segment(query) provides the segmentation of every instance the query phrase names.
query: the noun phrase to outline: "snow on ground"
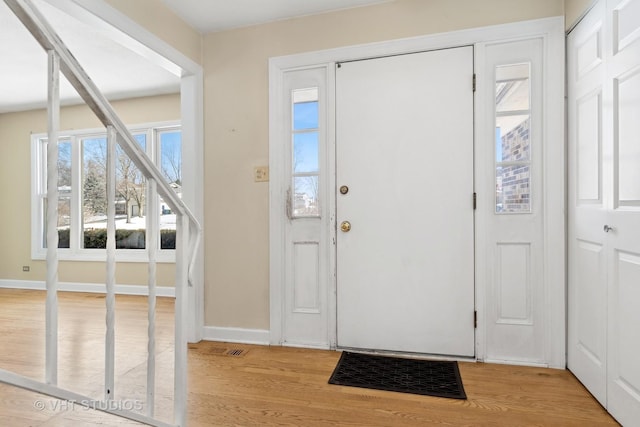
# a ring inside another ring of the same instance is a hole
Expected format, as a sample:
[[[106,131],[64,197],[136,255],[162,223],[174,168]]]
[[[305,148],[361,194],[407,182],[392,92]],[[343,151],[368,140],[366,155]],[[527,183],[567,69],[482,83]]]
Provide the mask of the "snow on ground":
[[[146,229],[146,217],[132,217],[130,223],[126,223],[126,216],[118,216],[116,219],[116,229],[126,229],[131,230]],[[160,215],[160,229],[167,229],[176,230],[176,214]],[[107,229],[107,222],[106,217],[97,217],[91,222],[87,222],[83,225],[85,229]]]

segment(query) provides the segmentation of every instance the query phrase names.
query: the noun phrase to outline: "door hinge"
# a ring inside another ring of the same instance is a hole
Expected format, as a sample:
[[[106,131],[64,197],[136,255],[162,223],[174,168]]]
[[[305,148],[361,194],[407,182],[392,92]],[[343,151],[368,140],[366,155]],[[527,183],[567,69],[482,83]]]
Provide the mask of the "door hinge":
[[[477,206],[477,195],[474,191],[473,196],[473,210],[476,210]]]
[[[478,328],[477,327],[477,311],[474,311],[474,329]]]
[[[474,72],[472,79],[472,89],[474,93],[476,90],[476,75]]]

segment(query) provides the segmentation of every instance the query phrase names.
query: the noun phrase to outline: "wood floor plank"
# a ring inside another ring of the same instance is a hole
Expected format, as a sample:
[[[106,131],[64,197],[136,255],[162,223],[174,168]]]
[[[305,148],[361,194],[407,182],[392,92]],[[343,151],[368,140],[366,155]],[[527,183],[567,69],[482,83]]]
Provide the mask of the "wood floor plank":
[[[612,426],[617,424],[584,388],[569,371],[561,370],[480,363],[460,362],[459,366],[468,400],[458,400],[333,385],[327,382],[340,356],[340,352],[213,342],[203,342],[189,345],[189,426],[411,426]],[[104,369],[104,295],[60,292],[60,382],[67,387],[100,398]],[[44,293],[39,291],[0,289],[0,367],[42,380],[44,368]],[[96,411],[62,405],[55,399],[0,383],[0,426],[18,427],[107,426],[136,426],[141,424]],[[144,297],[118,296],[116,328],[116,398],[136,402],[145,396],[146,354],[146,301]],[[158,337],[156,413],[168,422],[172,419],[173,299],[160,298],[158,302]],[[229,355],[232,350],[238,350],[239,355]]]

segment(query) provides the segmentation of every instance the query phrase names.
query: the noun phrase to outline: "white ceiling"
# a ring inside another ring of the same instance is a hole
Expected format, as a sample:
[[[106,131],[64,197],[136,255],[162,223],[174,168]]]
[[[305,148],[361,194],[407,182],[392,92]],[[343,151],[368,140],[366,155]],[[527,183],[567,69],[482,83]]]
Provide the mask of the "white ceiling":
[[[310,15],[386,2],[392,0],[161,0],[165,4],[181,17],[191,26],[204,34],[280,20],[303,16]]]
[[[102,92],[111,100],[158,94],[179,92],[180,84],[179,77],[154,64],[106,36],[102,30],[88,25],[70,16],[42,0],[34,0],[34,2]],[[0,113],[26,110],[45,107],[47,94],[47,56],[44,50],[35,40],[4,2],[0,1]],[[80,98],[70,84],[62,77],[60,92],[61,103],[65,105],[81,103]]]
[[[53,6],[58,0],[33,0],[33,1],[103,93],[111,100],[158,94],[179,92],[179,78],[113,40],[103,31],[69,15]],[[161,0],[190,25],[202,33],[208,33],[307,15],[385,2],[391,0]],[[10,112],[46,107],[47,81],[47,57],[44,51],[4,2],[0,1],[0,114]],[[65,105],[81,103],[80,97],[63,77],[61,84],[61,103]]]

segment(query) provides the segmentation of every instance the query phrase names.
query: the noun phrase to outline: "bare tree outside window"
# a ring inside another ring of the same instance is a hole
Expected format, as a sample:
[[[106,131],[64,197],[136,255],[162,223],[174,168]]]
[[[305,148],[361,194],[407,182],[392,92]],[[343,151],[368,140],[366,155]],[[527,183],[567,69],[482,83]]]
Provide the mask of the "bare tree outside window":
[[[106,248],[107,232],[107,209],[109,201],[107,197],[107,137],[105,133],[92,131],[70,131],[68,135],[61,138],[58,144],[58,223],[59,247],[77,250]],[[175,215],[157,194],[148,194],[146,178],[123,149],[116,145],[115,170],[116,243],[116,249],[146,249],[147,219],[148,214],[161,216],[160,221],[161,249],[175,249],[175,234],[176,226]],[[178,124],[170,127],[142,128],[132,132],[142,150],[151,155],[155,152],[155,162],[179,197],[182,193],[181,164],[181,132]],[[44,171],[40,171],[36,192],[40,200],[38,208],[41,227],[39,231],[42,237],[39,250],[47,247],[45,239],[47,223],[45,216],[47,203],[46,186],[46,166],[47,138],[42,136],[34,136],[32,141],[37,142],[38,165],[44,165]],[[159,206],[157,211],[149,210],[149,206]],[[73,206],[80,206],[77,212],[73,210]],[[81,169],[76,176],[76,168]]]
[[[133,214],[133,205],[137,208],[135,217],[144,217],[144,202],[146,191],[146,187],[143,175],[126,153],[118,147],[117,152],[116,172],[117,178],[116,188],[117,198],[124,203],[124,207],[127,223],[131,223]]]

